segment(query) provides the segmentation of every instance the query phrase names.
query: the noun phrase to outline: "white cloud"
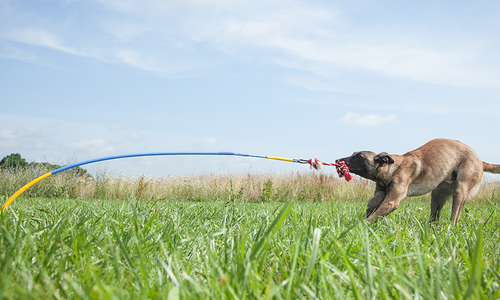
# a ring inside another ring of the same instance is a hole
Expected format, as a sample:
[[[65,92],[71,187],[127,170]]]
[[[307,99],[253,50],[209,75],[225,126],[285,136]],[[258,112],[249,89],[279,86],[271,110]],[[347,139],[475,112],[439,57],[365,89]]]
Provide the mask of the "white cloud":
[[[115,53],[116,58],[117,58],[124,63],[133,67],[149,71],[161,71],[161,68],[159,68],[159,62],[155,61],[155,59],[151,57],[144,56],[139,52],[135,50],[121,49]]]
[[[251,56],[260,63],[273,64],[307,71],[334,83],[332,72],[337,71],[371,72],[380,76],[407,79],[419,82],[455,86],[500,87],[500,68],[496,46],[491,38],[455,38],[416,29],[406,31],[387,24],[381,27],[365,28],[361,29],[356,22],[345,17],[339,6],[290,0],[246,1],[210,0],[169,1],[151,0],[95,0],[105,7],[100,20],[98,13],[88,25],[93,30],[73,32],[81,23],[72,23],[71,19],[65,19],[63,29],[47,22],[45,16],[30,14],[29,26],[20,23],[0,31],[0,38],[11,41],[48,48],[75,55],[92,57],[108,62],[124,64],[134,68],[165,74],[183,75],[214,64],[223,63],[232,58],[247,58]],[[0,55],[24,58],[31,56],[17,51],[4,49]]]
[[[34,150],[38,151],[43,150],[49,150],[53,149],[52,145],[46,142],[40,141],[41,142],[37,142],[34,146],[30,148],[30,150]]]
[[[113,20],[115,21],[107,21],[103,22],[102,26],[105,31],[107,31],[114,36],[118,38],[121,43],[131,42],[133,39],[141,36],[145,31],[139,24],[135,24],[130,22],[125,22],[119,21]]]
[[[34,144],[36,140],[47,137],[51,134],[47,133],[49,132],[43,131],[33,127],[27,128],[17,128],[16,130],[12,130],[7,128],[0,131],[0,148],[5,148],[3,149],[20,147],[26,145],[30,145]]]
[[[294,85],[300,86],[312,91],[324,91],[331,92],[352,93],[354,92],[361,93],[355,89],[350,87],[347,83],[343,82],[334,76],[331,75],[327,76],[317,76],[313,77],[309,75],[300,77],[296,76],[289,76],[283,80],[285,82]],[[287,65],[286,63],[282,65]]]
[[[135,141],[139,141],[143,140],[144,136],[140,133],[136,131],[131,131],[130,133],[129,131],[128,138],[131,140]]]
[[[35,61],[36,57],[35,55],[22,50],[4,41],[0,40],[0,57],[3,58],[8,58],[25,61]]]
[[[153,123],[153,124],[166,118],[166,114],[157,114],[155,115],[151,118],[150,122]]]
[[[5,130],[0,131],[0,139],[3,140],[11,140],[16,138],[16,136],[12,131],[8,129],[3,129]]]
[[[118,131],[123,130],[123,125],[119,123],[114,123],[110,125],[109,128],[112,131]]]
[[[291,67],[298,68],[313,72],[319,75],[329,74],[333,70],[344,69],[374,72],[383,76],[405,78],[421,82],[449,85],[476,86],[497,86],[500,77],[490,70],[482,70],[467,66],[475,58],[470,54],[461,54],[451,49],[439,50],[427,49],[421,45],[406,45],[396,42],[379,44],[375,41],[363,41],[348,44],[343,41],[331,43],[318,40],[314,41],[291,38],[279,38],[274,41],[275,46],[293,55],[295,59],[290,62],[281,60],[281,65]],[[320,64],[320,69],[307,64],[312,64]]]
[[[61,38],[52,32],[48,30],[40,28],[33,28],[30,27],[26,28],[20,28],[9,32],[3,31],[5,32],[0,33],[0,38],[20,43],[43,47],[64,52],[75,55],[92,56],[96,57],[95,55],[91,55],[73,47],[65,45]]]
[[[236,55],[247,54],[251,51],[259,51],[268,62],[274,62],[285,67],[301,69],[327,78],[333,82],[332,71],[353,71],[370,72],[387,77],[403,78],[421,82],[454,86],[495,87],[500,86],[500,66],[496,63],[490,64],[497,59],[497,54],[484,55],[482,47],[477,45],[473,46],[449,39],[444,47],[442,43],[443,37],[419,38],[417,33],[411,32],[403,34],[396,29],[384,31],[371,30],[361,31],[356,30],[355,24],[351,24],[340,18],[340,13],[331,7],[312,6],[297,2],[280,1],[263,4],[235,6],[236,11],[229,16],[221,13],[216,17],[204,15],[197,15],[198,19],[187,18],[181,25],[192,39],[199,42],[208,42],[218,49]]]
[[[245,0],[241,1],[221,0],[171,0],[169,1],[157,0],[95,0],[110,9],[125,12],[138,12],[151,14],[158,13],[175,13],[184,12],[195,10],[210,11],[224,9],[222,10],[227,10],[235,6],[239,6],[242,3],[248,3],[249,1]]]
[[[385,117],[383,117],[376,115],[371,115],[371,114],[363,116],[350,112],[344,116],[336,122],[340,124],[350,125],[371,126],[383,125],[384,124],[395,123],[398,121],[396,120],[397,114],[391,114]]]
[[[117,147],[113,145],[109,142],[103,139],[87,139],[74,142],[66,142],[65,144],[68,148],[84,152],[91,154],[101,155],[110,154],[116,153]]]

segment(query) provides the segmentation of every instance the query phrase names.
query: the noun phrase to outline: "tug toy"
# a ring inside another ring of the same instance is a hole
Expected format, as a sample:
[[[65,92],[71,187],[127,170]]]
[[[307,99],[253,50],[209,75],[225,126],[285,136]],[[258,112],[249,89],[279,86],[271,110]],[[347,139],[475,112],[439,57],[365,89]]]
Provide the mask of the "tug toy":
[[[101,161],[132,157],[151,156],[182,155],[226,155],[247,157],[271,159],[304,164],[309,164],[311,168],[318,170],[324,165],[331,166],[336,166],[339,177],[344,177],[346,181],[350,181],[353,177],[349,172],[348,168],[344,162],[334,163],[325,163],[315,158],[307,160],[303,159],[291,159],[282,157],[254,155],[230,152],[159,152],[155,153],[143,153],[122,155],[105,157],[89,160],[68,165],[45,174],[28,183],[13,194],[2,206],[1,213],[9,206],[12,201],[33,185],[51,176],[66,170],[83,165]]]

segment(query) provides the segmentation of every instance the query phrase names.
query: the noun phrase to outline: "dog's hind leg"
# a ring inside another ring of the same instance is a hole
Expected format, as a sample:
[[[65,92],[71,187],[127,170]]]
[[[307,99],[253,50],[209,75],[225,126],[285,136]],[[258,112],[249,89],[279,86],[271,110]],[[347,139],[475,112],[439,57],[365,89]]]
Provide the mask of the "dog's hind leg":
[[[449,198],[453,195],[455,182],[451,183],[445,181],[440,184],[432,191],[431,196],[431,222],[435,222],[439,221],[440,217],[440,213],[442,208]]]
[[[474,196],[478,191],[480,187],[482,180],[483,175],[481,169],[481,173],[475,174],[472,172],[463,177],[466,178],[460,178],[460,174],[458,178],[457,177],[456,187],[454,191],[453,196],[452,212],[450,220],[454,223],[455,227],[457,225],[463,206],[467,200]]]
[[[452,211],[450,220],[454,223],[455,227],[457,225],[463,206],[468,199],[469,197],[469,190],[466,184],[458,184],[458,185],[454,192],[453,197]]]

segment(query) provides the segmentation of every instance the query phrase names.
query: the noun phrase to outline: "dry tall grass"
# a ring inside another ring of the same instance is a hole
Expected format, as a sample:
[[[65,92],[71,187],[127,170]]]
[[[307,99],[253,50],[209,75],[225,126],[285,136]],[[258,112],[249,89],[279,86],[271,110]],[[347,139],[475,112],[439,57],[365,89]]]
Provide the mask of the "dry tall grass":
[[[100,174],[93,177],[88,176],[83,177],[70,170],[50,177],[27,190],[22,196],[34,197],[60,197],[78,199],[143,199],[205,201],[210,200],[228,200],[257,202],[262,201],[286,201],[293,197],[301,201],[315,202],[336,201],[368,201],[373,194],[374,184],[367,180],[356,178],[348,183],[331,173],[313,171],[300,173],[252,174],[212,174],[164,177],[134,176],[123,175],[115,176]],[[0,171],[0,195],[6,199],[24,185],[49,170],[37,169],[9,170]],[[500,181],[489,181],[484,183],[479,193],[470,202],[486,201],[493,198],[498,199],[500,195]],[[429,194],[416,199],[416,201],[429,201]]]
[[[138,178],[123,176],[108,179],[104,197],[112,199],[127,197],[131,198],[148,199],[152,197],[159,199],[189,200],[198,201],[209,199],[231,199],[255,202],[260,201],[286,201],[293,197],[305,201],[328,201],[339,199],[346,201],[353,201],[370,196],[372,184],[364,180],[355,180],[348,184],[334,175],[312,173],[252,174],[217,174],[178,176],[166,178],[142,176]],[[87,182],[88,187],[81,191],[88,194],[80,197],[85,198],[92,195],[92,187],[97,186],[91,182]]]

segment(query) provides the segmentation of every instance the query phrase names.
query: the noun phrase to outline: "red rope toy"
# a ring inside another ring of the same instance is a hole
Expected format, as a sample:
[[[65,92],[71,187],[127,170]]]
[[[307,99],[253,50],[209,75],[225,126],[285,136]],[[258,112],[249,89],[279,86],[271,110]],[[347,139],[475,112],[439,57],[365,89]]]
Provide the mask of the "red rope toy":
[[[342,178],[342,177],[346,178],[344,179],[349,182],[353,177],[353,175],[351,175],[347,166],[344,162],[334,163],[326,163],[319,160],[320,159],[313,158],[306,161],[310,164],[310,167],[315,169],[317,170],[321,169],[322,165],[335,166],[337,170],[338,175]]]

